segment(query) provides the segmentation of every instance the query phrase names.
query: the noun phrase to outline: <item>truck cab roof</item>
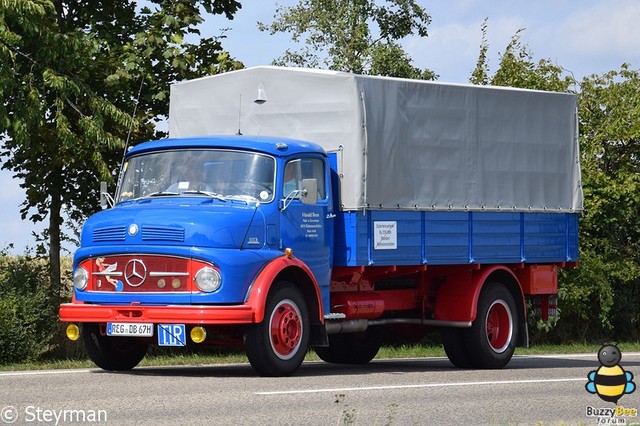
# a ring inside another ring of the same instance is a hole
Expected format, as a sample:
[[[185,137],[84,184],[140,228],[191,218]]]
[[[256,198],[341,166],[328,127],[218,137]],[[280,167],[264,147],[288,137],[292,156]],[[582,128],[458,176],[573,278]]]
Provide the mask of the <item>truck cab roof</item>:
[[[144,142],[133,147],[127,152],[127,157],[150,151],[191,148],[215,148],[248,150],[265,153],[278,157],[283,157],[303,153],[316,153],[326,155],[325,150],[319,145],[309,142],[287,138],[279,137],[248,136],[242,135],[217,135],[215,136],[208,136],[184,138],[171,138],[158,140],[154,141]]]

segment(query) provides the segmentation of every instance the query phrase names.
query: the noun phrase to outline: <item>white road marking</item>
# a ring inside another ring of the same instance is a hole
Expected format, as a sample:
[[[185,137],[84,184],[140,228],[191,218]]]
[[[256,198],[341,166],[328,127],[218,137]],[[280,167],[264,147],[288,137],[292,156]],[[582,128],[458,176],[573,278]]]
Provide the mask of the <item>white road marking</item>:
[[[16,371],[0,372],[0,377],[28,376],[41,375],[69,374],[86,373],[96,370],[88,369],[78,369],[76,370],[40,370],[20,371]]]
[[[332,392],[362,391],[375,390],[406,389],[444,387],[477,386],[490,385],[503,385],[546,383],[569,382],[582,381],[586,383],[587,379],[586,377],[574,378],[542,379],[520,380],[488,381],[466,382],[444,383],[432,383],[424,384],[402,385],[375,386],[340,388],[309,389],[280,391],[255,392],[256,395],[274,395],[297,394],[325,393]]]
[[[512,359],[524,359],[547,358],[570,359],[573,358],[592,358],[597,364],[597,353],[578,353],[574,354],[544,354],[518,355],[514,355]],[[624,365],[624,360],[630,357],[635,357],[640,356],[640,352],[622,352],[622,359],[621,364]]]

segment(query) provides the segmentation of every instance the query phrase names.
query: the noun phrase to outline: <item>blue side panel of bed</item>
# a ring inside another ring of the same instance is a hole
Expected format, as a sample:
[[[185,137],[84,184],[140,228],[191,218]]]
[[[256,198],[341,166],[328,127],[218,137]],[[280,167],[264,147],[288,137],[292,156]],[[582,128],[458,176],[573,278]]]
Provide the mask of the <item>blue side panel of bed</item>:
[[[578,215],[573,213],[476,212],[386,211],[370,211],[361,212],[340,212],[336,218],[335,261],[336,266],[397,265],[409,265],[430,264],[435,265],[479,263],[484,264],[535,263],[551,263],[578,260]]]

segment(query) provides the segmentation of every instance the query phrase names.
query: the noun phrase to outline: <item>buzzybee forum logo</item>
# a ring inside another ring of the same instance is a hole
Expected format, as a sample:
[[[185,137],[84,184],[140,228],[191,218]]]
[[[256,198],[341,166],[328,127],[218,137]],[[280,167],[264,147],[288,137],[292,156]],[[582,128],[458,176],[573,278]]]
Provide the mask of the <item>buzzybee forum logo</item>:
[[[622,421],[615,423],[625,424],[624,417],[637,417],[637,408],[628,408],[618,405],[618,401],[623,395],[633,393],[637,387],[633,381],[634,376],[631,372],[625,371],[623,367],[619,365],[622,358],[621,352],[617,346],[613,345],[605,345],[600,348],[598,354],[599,368],[588,373],[587,377],[589,381],[584,385],[588,393],[595,394],[604,401],[615,404],[614,408],[609,407],[603,408],[587,407],[586,414],[589,417],[607,418],[612,419],[615,417]]]
[[[589,380],[585,386],[588,393],[597,394],[602,400],[617,404],[618,400],[625,394],[629,394],[635,391],[636,386],[633,380],[633,374],[624,370],[619,364],[621,360],[622,355],[619,349],[613,345],[605,345],[598,351],[598,359],[601,365],[599,368],[588,373]]]

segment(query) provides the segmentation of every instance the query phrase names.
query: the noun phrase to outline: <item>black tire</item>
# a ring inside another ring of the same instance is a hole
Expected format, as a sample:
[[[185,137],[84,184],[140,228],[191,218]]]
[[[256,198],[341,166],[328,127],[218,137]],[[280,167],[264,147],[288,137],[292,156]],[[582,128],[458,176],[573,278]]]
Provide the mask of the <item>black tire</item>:
[[[87,352],[91,360],[99,367],[105,370],[114,371],[128,371],[137,366],[146,354],[148,348],[148,344],[140,342],[132,338],[122,337],[111,337],[101,334],[99,324],[95,323],[84,323],[82,326],[82,332],[84,344]]]
[[[519,314],[512,294],[502,283],[492,282],[486,284],[479,297],[476,318],[470,329],[464,330],[464,342],[472,367],[486,369],[493,369],[502,368],[508,364],[514,353],[518,335]]]
[[[303,361],[308,348],[310,327],[308,310],[305,301],[300,292],[293,284],[283,281],[275,285],[268,296],[265,312],[265,317],[261,323],[251,325],[247,330],[245,341],[245,347],[250,363],[257,373],[263,376],[285,376],[293,374],[299,367]]]
[[[376,356],[381,346],[381,340],[379,330],[374,328],[370,328],[363,332],[355,333],[333,334],[329,336],[329,347],[315,347],[314,349],[318,356],[325,362],[343,364],[367,364]]]
[[[458,368],[468,368],[472,367],[472,364],[469,353],[465,345],[465,333],[469,330],[456,328],[446,328],[441,332],[443,345],[446,354],[451,363]]]

